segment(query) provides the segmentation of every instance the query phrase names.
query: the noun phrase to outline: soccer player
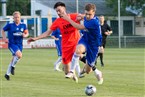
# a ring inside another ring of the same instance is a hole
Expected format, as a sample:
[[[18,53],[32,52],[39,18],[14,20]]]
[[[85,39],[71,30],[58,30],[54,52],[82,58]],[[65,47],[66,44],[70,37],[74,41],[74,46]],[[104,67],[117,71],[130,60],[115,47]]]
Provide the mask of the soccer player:
[[[59,29],[57,29],[54,31],[53,32],[51,35],[51,36],[55,41],[57,52],[58,58],[54,64],[54,70],[58,71],[62,71],[59,69],[60,63],[61,65],[62,57],[61,46],[61,42],[62,36]]]
[[[67,14],[66,11],[66,7],[64,3],[62,2],[57,2],[54,6],[54,8],[56,11],[59,17],[59,18],[56,19],[52,24],[50,28],[51,29],[49,29],[45,32],[39,36],[37,37],[28,39],[28,43],[44,38],[48,36],[54,31],[58,28],[59,28],[62,36],[62,61],[64,69],[65,74],[67,74],[70,70],[70,65],[72,58],[73,55],[76,48],[76,46],[80,38],[80,36],[79,31],[75,28],[67,21],[63,19],[61,15],[62,13],[66,15],[72,19],[75,23],[79,23],[80,21],[77,17],[81,18],[79,17],[82,15],[75,13],[71,14]],[[73,79],[77,81],[76,77],[74,75]]]
[[[112,30],[110,26],[105,22],[104,16],[101,16],[99,17],[101,26],[102,38],[102,44],[99,48],[99,52],[98,57],[100,57],[101,66],[104,67],[103,57],[104,49],[106,44],[106,40],[108,35],[112,34]]]
[[[100,24],[99,19],[95,16],[96,6],[93,4],[87,4],[85,7],[85,12],[84,23],[83,25],[76,23],[70,18],[67,15],[63,14],[62,17],[63,18],[67,20],[67,21],[71,23],[71,25],[80,30],[84,29],[84,34],[79,41],[74,54],[73,57],[72,61],[71,68],[70,72],[66,75],[66,78],[72,78],[75,74],[74,69],[75,71],[76,64],[78,64],[79,60],[79,58],[83,52],[86,52],[86,57],[87,63],[84,69],[85,74],[86,73],[90,73],[93,69],[95,75],[98,80],[98,84],[102,84],[103,82],[102,72],[95,67],[95,61],[97,57],[99,47],[101,44],[102,37],[101,32]]]
[[[3,29],[1,33],[2,33],[2,37],[5,42],[8,43],[8,47],[10,51],[11,52],[13,57],[8,67],[6,74],[5,73],[5,78],[8,80],[10,80],[10,74],[14,75],[15,74],[14,70],[15,72],[15,67],[17,62],[22,58],[23,41],[23,37],[28,37],[29,34],[27,29],[26,24],[22,23],[21,22],[21,13],[19,11],[15,11],[13,14],[13,16],[14,22],[12,23],[8,23]],[[5,31],[9,32],[8,33],[8,39],[6,38]]]

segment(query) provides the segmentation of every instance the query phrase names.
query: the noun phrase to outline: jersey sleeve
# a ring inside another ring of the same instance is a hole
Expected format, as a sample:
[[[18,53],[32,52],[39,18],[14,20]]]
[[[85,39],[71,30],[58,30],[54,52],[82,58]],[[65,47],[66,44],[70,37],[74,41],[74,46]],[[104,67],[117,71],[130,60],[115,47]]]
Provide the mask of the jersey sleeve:
[[[8,31],[10,28],[10,24],[8,22],[3,28],[4,31]]]
[[[70,14],[71,19],[77,23],[81,24],[80,23],[80,21],[77,21],[77,19],[78,13],[74,13]]]
[[[88,29],[98,29],[95,27],[100,26],[99,21],[95,19],[92,20],[86,23],[84,23],[85,28]]]
[[[57,18],[52,24],[50,27],[50,29],[54,31],[55,30],[58,28],[59,22]]]

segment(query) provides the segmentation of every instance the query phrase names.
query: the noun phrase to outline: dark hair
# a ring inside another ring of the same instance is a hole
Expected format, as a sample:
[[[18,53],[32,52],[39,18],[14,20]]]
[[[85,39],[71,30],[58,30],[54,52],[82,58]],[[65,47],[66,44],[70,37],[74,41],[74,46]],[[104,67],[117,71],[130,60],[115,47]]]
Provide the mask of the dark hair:
[[[85,10],[88,11],[93,10],[95,12],[96,11],[96,7],[95,4],[92,4],[90,3],[85,6]]]
[[[59,6],[61,6],[66,7],[64,3],[62,2],[58,2],[54,5],[54,9],[55,9]]]

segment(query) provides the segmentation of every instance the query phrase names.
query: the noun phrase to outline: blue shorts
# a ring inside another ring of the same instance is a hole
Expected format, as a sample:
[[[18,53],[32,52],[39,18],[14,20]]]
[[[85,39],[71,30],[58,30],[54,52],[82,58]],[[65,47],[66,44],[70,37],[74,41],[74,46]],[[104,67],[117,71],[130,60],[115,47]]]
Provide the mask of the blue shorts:
[[[22,53],[23,47],[21,44],[10,44],[9,42],[8,47],[12,54],[14,56],[19,49]]]
[[[86,42],[82,37],[78,43],[79,44],[83,44],[85,46],[86,50],[86,56],[87,64],[91,67],[92,67],[96,64],[95,63],[98,53],[98,51],[99,47],[97,46],[95,46]]]

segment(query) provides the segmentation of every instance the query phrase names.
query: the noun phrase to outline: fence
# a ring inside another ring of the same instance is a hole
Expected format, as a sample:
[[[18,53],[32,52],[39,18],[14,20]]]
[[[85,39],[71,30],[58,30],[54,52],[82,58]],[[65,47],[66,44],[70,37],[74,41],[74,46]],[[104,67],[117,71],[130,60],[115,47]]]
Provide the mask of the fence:
[[[145,36],[122,36],[121,39],[121,48],[145,48]],[[119,46],[119,37],[117,36],[110,36],[107,38],[107,42],[106,47],[113,48],[118,48]]]

